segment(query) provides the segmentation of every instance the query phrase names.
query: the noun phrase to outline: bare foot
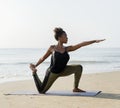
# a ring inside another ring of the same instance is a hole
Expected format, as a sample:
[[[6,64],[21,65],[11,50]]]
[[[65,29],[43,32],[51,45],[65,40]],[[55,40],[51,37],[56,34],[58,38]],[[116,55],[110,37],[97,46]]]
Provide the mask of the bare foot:
[[[73,91],[74,92],[87,92],[78,88],[74,88]]]
[[[33,73],[37,72],[37,69],[32,65],[34,64],[30,64],[30,69],[31,69]]]

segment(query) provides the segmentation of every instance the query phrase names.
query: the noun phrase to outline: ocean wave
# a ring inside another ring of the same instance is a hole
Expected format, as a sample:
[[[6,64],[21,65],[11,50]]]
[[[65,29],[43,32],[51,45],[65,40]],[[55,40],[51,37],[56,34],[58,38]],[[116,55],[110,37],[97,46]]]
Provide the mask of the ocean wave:
[[[0,63],[0,65],[23,65],[30,64],[30,62],[19,62],[15,63]]]
[[[120,61],[116,61],[115,59],[115,61],[111,60],[112,61],[108,60],[102,60],[104,61],[100,60],[102,61],[98,60],[87,60],[89,61],[85,60],[70,60],[69,63],[91,63],[89,64],[96,63],[114,63],[112,62],[116,63],[120,62]],[[42,62],[45,64],[50,64],[50,62]]]
[[[108,61],[71,61],[68,63],[83,63],[87,64],[87,63],[91,64],[98,63],[111,63]]]
[[[112,61],[107,60],[109,61],[106,61],[102,60],[104,61],[96,60],[88,60],[90,61],[83,60],[79,61],[81,60],[71,60],[67,63],[74,63],[72,64],[76,63],[74,64],[78,63],[91,64],[96,64],[94,63],[98,64],[101,63],[99,64],[105,63],[103,64],[110,63],[120,63],[120,61],[116,61],[110,60]],[[14,62],[12,63],[0,63],[0,65],[29,65],[31,63],[35,64],[35,62]],[[41,64],[49,65],[50,63],[50,61],[46,61]]]

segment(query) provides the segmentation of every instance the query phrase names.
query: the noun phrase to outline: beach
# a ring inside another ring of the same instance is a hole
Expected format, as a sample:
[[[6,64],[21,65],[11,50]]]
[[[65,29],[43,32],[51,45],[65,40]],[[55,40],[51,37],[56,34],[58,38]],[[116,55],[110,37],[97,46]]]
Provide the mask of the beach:
[[[120,77],[120,73],[119,71],[117,72],[96,73],[90,74],[83,74],[79,85],[80,88],[86,90],[86,91],[93,90],[97,91],[98,90],[102,91],[101,93],[96,96],[92,97],[88,96],[63,96],[51,95],[53,96],[47,95],[3,95],[5,94],[17,91],[29,91],[31,90],[36,91],[36,88],[33,80],[16,81],[12,82],[8,82],[0,84],[0,107],[3,108],[47,108],[91,108],[119,108],[120,106],[120,80],[119,75]],[[49,90],[50,91],[69,91],[73,89],[73,82],[74,76],[72,75],[67,77],[62,77],[56,80],[56,81],[53,85]]]
[[[1,11],[0,18],[0,63],[0,108],[120,108],[120,41],[119,43],[120,37],[119,27],[120,25],[120,14],[118,14],[120,9],[120,0],[74,0],[56,0],[11,0],[0,0],[0,7]],[[36,84],[40,92],[46,90],[50,85],[57,75],[52,74],[48,72],[52,72],[56,74],[61,72],[60,76],[69,74],[73,70],[73,73],[80,73],[78,74],[72,75],[65,77],[61,77],[56,80],[46,94],[41,94],[37,92]],[[33,79],[33,75],[32,71],[37,71],[37,74],[42,82],[41,85],[39,80],[37,80],[35,85],[34,79],[37,79],[37,77]],[[84,94],[72,92],[77,90],[79,78],[80,74],[81,76],[79,85],[80,91],[85,90]],[[78,69],[72,69],[69,65],[77,65]],[[94,95],[90,96],[90,95],[84,96],[87,94],[93,93]],[[83,68],[79,69],[81,65]],[[33,66],[36,70],[32,69]],[[76,79],[74,82],[74,77]]]

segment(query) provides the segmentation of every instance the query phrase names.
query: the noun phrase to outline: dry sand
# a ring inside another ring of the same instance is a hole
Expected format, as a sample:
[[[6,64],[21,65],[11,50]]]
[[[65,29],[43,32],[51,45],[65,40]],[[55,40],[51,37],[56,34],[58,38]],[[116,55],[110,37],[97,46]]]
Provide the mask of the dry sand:
[[[53,96],[41,95],[43,96],[37,95],[9,95],[7,96],[3,94],[22,90],[32,90],[36,91],[36,88],[34,83],[33,80],[28,80],[22,81],[12,82],[1,84],[0,85],[0,108],[120,108],[120,72],[108,72],[110,73],[91,74],[83,74],[83,75],[80,82],[79,87],[85,90],[100,90],[103,92],[98,95],[94,97],[75,96]],[[60,78],[56,81],[50,89],[49,91],[52,90],[69,90],[69,91],[73,89],[73,80],[74,78],[72,74],[71,76]]]

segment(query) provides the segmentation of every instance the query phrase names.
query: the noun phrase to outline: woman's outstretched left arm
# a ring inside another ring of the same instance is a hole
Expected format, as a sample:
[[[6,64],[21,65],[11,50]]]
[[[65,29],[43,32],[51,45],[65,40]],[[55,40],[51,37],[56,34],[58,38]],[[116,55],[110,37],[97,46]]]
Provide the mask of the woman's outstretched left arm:
[[[94,43],[98,43],[104,41],[106,39],[100,39],[102,40],[97,40],[85,41],[76,45],[68,46],[67,49],[69,51],[74,51],[80,48]]]

